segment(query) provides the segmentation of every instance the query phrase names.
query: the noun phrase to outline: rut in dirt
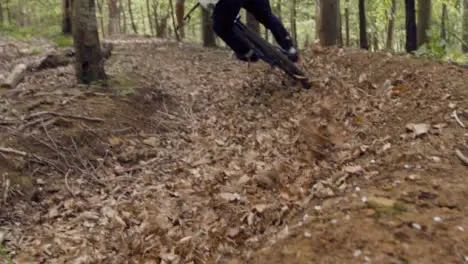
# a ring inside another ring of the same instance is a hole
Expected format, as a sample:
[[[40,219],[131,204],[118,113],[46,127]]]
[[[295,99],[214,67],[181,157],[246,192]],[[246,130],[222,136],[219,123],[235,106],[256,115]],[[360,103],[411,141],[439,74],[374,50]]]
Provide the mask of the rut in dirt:
[[[9,183],[2,193],[6,206],[1,208],[2,240],[15,261],[30,260],[36,263],[237,263],[253,262],[292,263],[356,263],[366,260],[419,262],[439,260],[456,261],[468,254],[464,226],[466,168],[455,154],[455,148],[466,156],[466,132],[461,125],[468,119],[464,77],[466,70],[429,61],[409,59],[382,53],[368,54],[358,50],[312,49],[304,54],[301,64],[316,81],[316,88],[307,91],[291,86],[281,73],[259,63],[249,65],[234,61],[224,50],[208,50],[192,46],[156,42],[117,44],[117,53],[106,63],[113,80],[109,88],[76,87],[71,66],[33,74],[19,87],[20,93],[3,92],[0,100],[9,105],[0,116],[14,122],[0,126],[4,146],[37,156],[0,155],[1,173]],[[438,74],[441,70],[449,72],[450,78]],[[436,216],[444,221],[433,221]]]

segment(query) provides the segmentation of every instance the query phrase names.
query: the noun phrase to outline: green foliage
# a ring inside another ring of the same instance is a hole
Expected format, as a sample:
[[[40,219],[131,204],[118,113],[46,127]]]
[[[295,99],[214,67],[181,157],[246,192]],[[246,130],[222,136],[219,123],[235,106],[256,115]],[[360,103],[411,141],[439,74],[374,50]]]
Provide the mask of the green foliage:
[[[0,246],[0,262],[2,263],[9,264],[13,264],[13,262],[10,257],[9,254],[9,253],[1,244]]]
[[[58,47],[65,47],[72,46],[74,42],[72,36],[66,35],[58,35],[53,38],[53,39],[55,43]]]

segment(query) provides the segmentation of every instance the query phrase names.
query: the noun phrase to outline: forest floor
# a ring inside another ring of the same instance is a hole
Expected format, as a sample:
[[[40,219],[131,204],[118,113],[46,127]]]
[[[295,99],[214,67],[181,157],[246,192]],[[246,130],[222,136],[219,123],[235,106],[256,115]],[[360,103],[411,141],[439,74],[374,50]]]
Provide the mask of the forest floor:
[[[116,48],[105,66],[111,79],[108,86],[76,86],[73,65],[30,73],[16,89],[0,91],[0,260],[18,263],[391,263],[468,263],[468,130],[468,70],[453,65],[382,52],[370,53],[358,50],[314,47],[304,52],[300,64],[317,83],[311,90],[302,90],[262,63],[248,65],[234,60],[226,50],[212,49],[154,39],[115,39]],[[29,53],[27,44],[15,42],[21,54],[0,53],[0,81],[18,62],[36,59],[41,54]]]

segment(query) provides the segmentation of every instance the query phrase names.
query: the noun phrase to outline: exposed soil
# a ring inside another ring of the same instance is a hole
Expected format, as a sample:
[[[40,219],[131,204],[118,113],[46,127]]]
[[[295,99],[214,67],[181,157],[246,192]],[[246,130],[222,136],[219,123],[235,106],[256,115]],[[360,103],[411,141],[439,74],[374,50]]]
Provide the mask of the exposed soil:
[[[300,64],[314,80],[315,88],[303,91],[279,72],[261,63],[248,65],[234,60],[227,50],[209,49],[148,38],[113,40],[117,48],[105,67],[112,80],[107,85],[77,86],[72,66],[32,73],[14,90],[0,90],[0,202],[0,257],[23,263],[146,263],[468,263],[468,167],[455,152],[468,156],[468,99],[467,69],[437,62],[381,52],[369,53],[360,50],[314,47],[304,52]],[[0,77],[15,65],[36,55],[8,55],[0,58]],[[25,153],[5,151],[5,147]]]

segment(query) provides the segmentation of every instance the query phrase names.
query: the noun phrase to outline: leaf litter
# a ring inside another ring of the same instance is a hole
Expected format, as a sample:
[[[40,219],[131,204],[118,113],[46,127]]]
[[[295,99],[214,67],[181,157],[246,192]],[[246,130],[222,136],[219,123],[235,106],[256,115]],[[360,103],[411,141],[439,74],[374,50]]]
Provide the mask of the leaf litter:
[[[468,237],[457,227],[463,227],[464,190],[466,169],[453,153],[455,148],[462,152],[467,148],[463,128],[453,120],[452,111],[442,99],[449,93],[459,109],[466,108],[463,70],[379,53],[368,56],[359,51],[324,49],[317,53],[316,46],[305,53],[301,64],[317,81],[317,87],[309,91],[292,91],[279,72],[270,73],[264,64],[248,65],[235,61],[223,50],[206,50],[196,46],[162,41],[125,39],[113,41],[118,53],[107,62],[107,70],[113,78],[109,88],[91,87],[91,93],[75,86],[72,66],[39,72],[27,77],[17,93],[2,93],[0,99],[8,105],[1,113],[0,133],[8,139],[1,146],[23,151],[29,155],[20,156],[0,155],[0,174],[20,173],[17,179],[9,176],[6,204],[2,209],[2,239],[15,261],[30,260],[36,263],[232,263],[237,260],[241,263],[284,263],[284,259],[300,262],[336,263],[359,249],[366,258],[378,261],[406,259],[422,262],[437,259],[460,259],[449,250],[435,253],[430,249],[455,243],[461,254],[468,252],[465,243],[457,243]],[[410,229],[417,222],[421,230],[438,230],[429,244]],[[453,87],[448,87],[444,78],[436,73],[438,67],[450,69]],[[27,117],[46,111],[60,114],[41,116],[48,119],[29,124]],[[428,254],[417,254],[400,246],[402,241]],[[27,107],[38,98],[46,98],[50,103]],[[73,115],[105,120],[101,122],[73,118]],[[30,154],[36,155],[42,163],[30,163]],[[373,207],[360,202],[361,197],[368,197]],[[421,164],[404,169],[403,164]],[[353,263],[364,260],[359,254]],[[79,92],[73,95],[68,93],[72,88]],[[401,137],[409,130],[413,136]],[[437,163],[429,157],[441,157]],[[434,215],[445,221],[434,221]]]

